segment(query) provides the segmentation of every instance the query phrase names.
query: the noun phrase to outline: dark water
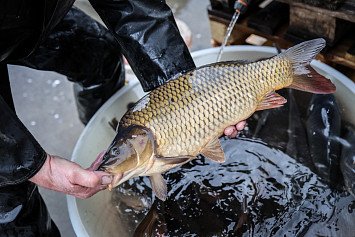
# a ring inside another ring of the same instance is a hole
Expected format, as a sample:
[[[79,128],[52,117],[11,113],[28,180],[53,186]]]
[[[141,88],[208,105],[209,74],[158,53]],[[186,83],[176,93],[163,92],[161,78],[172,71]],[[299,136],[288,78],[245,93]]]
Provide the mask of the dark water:
[[[285,90],[281,92],[290,102],[281,109],[259,112],[248,120],[249,126],[238,139],[221,139],[227,162],[220,164],[202,158],[195,160],[181,167],[169,171],[164,175],[168,185],[168,199],[164,202],[157,200],[152,194],[148,178],[139,178],[128,181],[115,190],[112,197],[120,217],[124,222],[132,235],[139,236],[303,236],[355,236],[355,198],[349,193],[344,185],[343,177],[324,176],[324,169],[320,172],[312,158],[313,148],[322,149],[323,142],[310,145],[307,133],[308,110],[311,104],[311,95]],[[346,140],[342,140],[345,125],[342,130],[331,136],[338,136],[338,139],[331,139],[329,143],[336,142],[347,145]],[[334,164],[333,159],[339,162],[341,154],[339,149],[339,155],[326,157],[327,161]],[[339,171],[340,167],[329,166],[328,172]],[[327,118],[323,117],[322,124],[316,125],[320,127]],[[332,126],[324,129],[332,130]],[[329,148],[329,153],[335,153]],[[348,183],[354,181],[349,178]]]

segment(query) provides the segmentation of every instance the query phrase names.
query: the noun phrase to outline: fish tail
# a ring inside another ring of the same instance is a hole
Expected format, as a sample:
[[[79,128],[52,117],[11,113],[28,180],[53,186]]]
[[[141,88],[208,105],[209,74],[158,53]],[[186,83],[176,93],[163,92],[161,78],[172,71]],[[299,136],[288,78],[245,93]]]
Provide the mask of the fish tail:
[[[321,75],[313,69],[310,65],[311,62],[316,56],[325,46],[325,39],[319,38],[303,42],[288,49],[277,56],[278,57],[285,59],[291,62],[293,73],[293,81],[289,88],[297,89],[298,90],[320,94],[325,94],[334,93],[336,88],[334,84],[328,79]]]

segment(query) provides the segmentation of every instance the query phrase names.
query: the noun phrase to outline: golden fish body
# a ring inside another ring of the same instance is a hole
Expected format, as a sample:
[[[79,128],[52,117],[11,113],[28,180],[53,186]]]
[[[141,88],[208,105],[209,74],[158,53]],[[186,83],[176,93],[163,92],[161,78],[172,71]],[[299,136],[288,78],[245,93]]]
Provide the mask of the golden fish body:
[[[111,187],[116,186],[132,177],[141,176],[150,176],[153,190],[160,199],[165,200],[167,193],[165,181],[160,174],[174,167],[185,163],[201,154],[213,160],[220,162],[224,162],[224,154],[218,139],[222,135],[225,128],[246,119],[257,110],[281,107],[287,101],[274,91],[286,87],[317,93],[331,93],[335,91],[334,85],[309,67],[310,61],[318,54],[325,44],[324,39],[316,39],[299,44],[272,58],[256,62],[241,64],[237,62],[222,62],[203,66],[178,77],[155,89],[139,101],[124,115],[119,124],[116,136],[106,153],[99,169],[114,174],[124,174],[123,177],[116,175]]]
[[[164,157],[185,156],[197,156],[209,141],[222,135],[225,128],[249,117],[256,109],[266,95],[270,92],[290,85],[292,81],[292,68],[290,62],[276,58],[243,65],[230,62],[225,62],[204,66],[168,82],[150,93],[143,98],[121,118],[120,126],[126,127],[134,124],[146,127],[152,130],[157,143],[157,155]]]

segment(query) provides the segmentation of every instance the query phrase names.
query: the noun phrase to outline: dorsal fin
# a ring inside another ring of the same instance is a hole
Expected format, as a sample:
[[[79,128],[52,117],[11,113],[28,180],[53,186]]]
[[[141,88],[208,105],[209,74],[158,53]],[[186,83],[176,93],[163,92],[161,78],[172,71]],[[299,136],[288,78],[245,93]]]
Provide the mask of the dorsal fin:
[[[215,138],[210,140],[200,153],[204,156],[212,160],[220,163],[225,161],[224,153],[219,141],[218,137]]]

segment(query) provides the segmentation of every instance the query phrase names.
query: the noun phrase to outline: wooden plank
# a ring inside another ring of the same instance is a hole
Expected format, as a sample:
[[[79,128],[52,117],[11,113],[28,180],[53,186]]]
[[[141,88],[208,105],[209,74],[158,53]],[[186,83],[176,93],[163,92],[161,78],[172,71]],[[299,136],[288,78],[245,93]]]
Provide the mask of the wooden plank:
[[[273,46],[273,43],[279,44],[277,45],[282,48],[287,48],[293,45],[288,41],[283,38],[283,34],[287,27],[286,23],[277,30],[274,35],[270,35],[262,33],[258,31],[247,26],[247,19],[243,19],[235,25],[234,29],[231,34],[230,40],[227,42],[230,44],[245,44],[245,39],[251,35],[251,34],[255,34],[268,39],[264,46]],[[219,46],[223,41],[229,21],[223,18],[218,17],[211,15],[209,15],[210,24],[211,28],[212,42],[214,46]]]
[[[245,40],[252,34],[255,34],[263,37],[269,40],[263,45],[268,46],[274,46],[275,42],[280,48],[287,48],[293,45],[291,42],[284,38],[286,32],[288,28],[288,22],[286,22],[276,31],[274,35],[264,34],[247,26],[248,18],[242,18],[237,23],[231,35],[229,42],[229,44],[238,44],[236,45],[246,44]],[[350,71],[355,68],[355,64],[354,57],[347,54],[347,52],[354,42],[354,39],[351,34],[355,29],[347,31],[347,37],[343,37],[338,41],[334,47],[319,55],[318,59],[324,62],[334,66],[336,65],[343,65],[347,67]],[[223,40],[226,32],[227,27],[229,24],[230,19],[223,17],[219,14],[209,14],[209,18],[211,27],[211,32],[212,36],[211,43],[214,46],[219,46]]]
[[[301,7],[297,6],[290,6],[290,24],[289,22],[290,30],[297,31],[303,33],[301,35],[305,34],[310,35],[313,37],[321,37],[326,38],[327,41],[334,42],[336,35],[336,29],[337,25],[336,22],[336,18],[330,17],[322,13],[315,14],[312,10],[307,9],[302,6]]]
[[[334,17],[348,21],[355,23],[355,1],[351,0],[347,0],[339,9],[335,10],[335,11],[317,7],[306,4],[300,2],[296,2],[293,0],[276,0],[280,2],[287,3],[291,6],[295,6],[302,7],[314,12],[318,12],[329,16],[330,17]]]
[[[355,69],[355,57],[351,57],[347,52],[354,42],[352,38],[348,37],[340,41],[335,47],[330,50],[324,55],[326,60],[339,64],[346,66],[350,68]]]

